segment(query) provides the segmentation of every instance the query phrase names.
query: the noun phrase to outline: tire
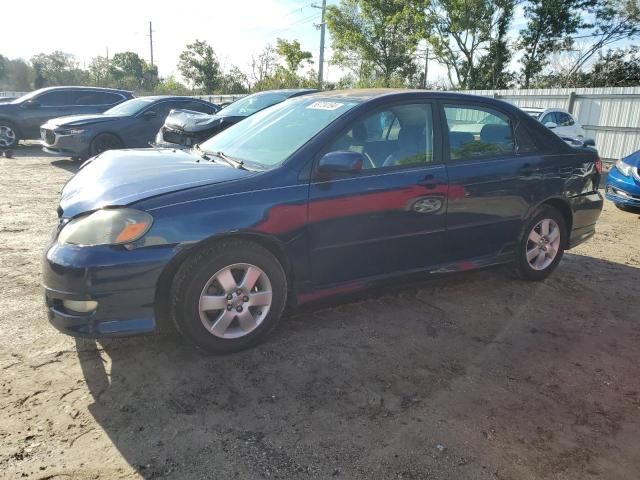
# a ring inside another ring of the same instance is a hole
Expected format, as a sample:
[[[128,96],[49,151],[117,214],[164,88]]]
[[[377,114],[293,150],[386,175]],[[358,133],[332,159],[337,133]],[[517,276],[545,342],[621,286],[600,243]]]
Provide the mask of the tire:
[[[19,131],[15,124],[9,121],[5,120],[0,120],[0,149],[7,150],[17,148],[20,138]]]
[[[90,147],[91,156],[95,156],[108,150],[119,149],[123,147],[123,143],[119,137],[113,134],[109,133],[103,133],[96,136],[92,141]]]
[[[561,213],[553,207],[545,205],[538,209],[531,219],[523,228],[518,245],[517,255],[514,267],[516,277],[526,280],[539,281],[545,279],[555,270],[561,259],[568,242],[568,232],[565,219]],[[540,237],[539,241],[535,241],[534,237]],[[548,233],[544,234],[545,227]]]
[[[617,203],[615,203],[615,206],[619,209],[625,212],[634,213],[640,213],[640,207],[628,206],[623,204]]]
[[[177,329],[186,339],[205,351],[218,354],[235,352],[254,346],[268,335],[276,326],[285,307],[287,294],[287,279],[281,264],[269,251],[257,244],[243,240],[225,240],[197,252],[184,262],[175,275],[171,290],[172,316]],[[246,287],[242,285],[248,277],[253,278]]]

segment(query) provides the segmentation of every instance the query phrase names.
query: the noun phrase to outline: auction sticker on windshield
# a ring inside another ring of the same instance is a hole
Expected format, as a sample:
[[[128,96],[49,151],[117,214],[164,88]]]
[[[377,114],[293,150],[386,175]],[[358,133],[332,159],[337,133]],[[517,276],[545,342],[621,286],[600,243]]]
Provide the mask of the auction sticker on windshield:
[[[345,105],[343,103],[333,102],[320,101],[316,101],[307,107],[308,109],[331,110],[335,110]]]

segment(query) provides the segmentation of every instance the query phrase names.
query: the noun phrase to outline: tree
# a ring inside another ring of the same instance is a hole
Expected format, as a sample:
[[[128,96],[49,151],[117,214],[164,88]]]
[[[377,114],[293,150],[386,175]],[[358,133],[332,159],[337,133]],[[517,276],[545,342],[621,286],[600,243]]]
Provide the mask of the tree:
[[[227,94],[237,94],[248,93],[249,89],[249,83],[247,75],[236,66],[232,66],[228,72],[229,73],[224,74],[221,81],[221,92]]]
[[[514,79],[514,74],[508,70],[512,56],[507,35],[511,22],[513,18],[514,0],[498,0],[496,2],[498,15],[494,30],[490,37],[488,53],[479,59],[477,66],[474,70],[475,73],[474,78],[470,79],[470,88],[477,89],[504,89],[509,88]]]
[[[426,8],[428,31],[428,41],[432,45],[435,58],[447,67],[450,84],[461,88],[471,88],[486,84],[488,79],[493,80],[495,72],[499,74],[504,71],[509,61],[508,49],[506,43],[506,35],[513,16],[514,0],[433,0]],[[490,58],[485,59],[479,69],[479,62],[493,46]],[[479,80],[480,75],[485,77]]]
[[[313,63],[312,57],[312,53],[308,51],[303,51],[298,40],[288,41],[284,39],[277,38],[276,51],[281,58],[283,59],[289,71],[295,74],[298,70],[303,62]]]
[[[570,70],[569,74],[573,74],[579,71],[597,52],[601,52],[604,47],[624,39],[632,39],[640,35],[640,3],[636,0],[597,0],[592,13],[594,18],[590,34],[594,40],[578,56]]]
[[[525,51],[522,60],[522,83],[525,88],[529,88],[532,80],[535,76],[540,74],[549,61],[549,55],[554,52],[565,50],[571,47],[572,41],[570,36],[586,25],[583,20],[580,12],[592,4],[592,0],[529,0],[524,8],[524,14],[527,19],[526,29],[521,30],[519,44]]]
[[[88,68],[91,83],[97,86],[109,86],[113,85],[113,80],[111,71],[109,61],[106,57],[99,56],[93,58]]]
[[[273,75],[274,70],[277,63],[277,57],[275,49],[271,45],[267,45],[262,52],[256,55],[252,55],[251,72],[252,79],[254,83],[258,83]]]
[[[188,95],[192,93],[185,85],[180,82],[173,76],[170,76],[166,78],[159,80],[153,91],[155,94],[164,95]]]
[[[205,93],[211,93],[219,87],[222,75],[219,63],[212,47],[205,41],[196,40],[195,42],[187,45],[185,50],[180,54],[178,68],[184,78],[192,84],[195,88],[199,88]]]
[[[60,85],[86,84],[87,78],[86,72],[80,69],[78,64],[73,55],[59,51],[55,51],[50,54],[41,53],[33,56],[31,62],[35,75],[34,84],[34,88],[41,88],[45,86]]]
[[[413,58],[413,54],[425,30],[424,11],[428,0],[414,0],[410,2],[403,0],[341,0],[340,4],[329,6],[326,12],[326,22],[332,37],[332,46],[334,50],[333,63],[349,68],[360,78],[381,77],[383,86],[390,86],[393,76],[406,77],[410,76],[417,70]]]

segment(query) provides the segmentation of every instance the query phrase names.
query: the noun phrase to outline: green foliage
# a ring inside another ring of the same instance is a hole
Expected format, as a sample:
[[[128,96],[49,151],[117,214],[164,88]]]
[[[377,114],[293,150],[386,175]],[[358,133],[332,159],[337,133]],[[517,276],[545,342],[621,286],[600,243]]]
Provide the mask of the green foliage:
[[[297,40],[289,41],[279,38],[277,39],[276,50],[277,54],[283,59],[289,72],[295,74],[298,70],[303,62],[311,64],[313,63],[312,57],[312,53],[308,51],[302,51],[300,43]]]
[[[218,60],[212,47],[205,41],[198,40],[187,45],[185,50],[180,54],[179,58],[178,69],[184,78],[191,83],[193,87],[199,89],[204,93],[212,93],[220,87],[222,79],[222,74]]]
[[[549,57],[551,53],[569,49],[573,43],[570,36],[583,27],[587,27],[582,18],[581,12],[595,0],[530,0],[525,4],[524,13],[527,20],[527,27],[521,31],[519,45],[524,51],[521,74],[524,88],[529,88],[532,80],[540,74],[549,61]]]
[[[333,62],[341,66],[351,69],[359,79],[382,79],[382,85],[390,86],[394,77],[406,78],[412,76],[417,69],[412,57],[419,41],[425,34],[424,10],[429,0],[414,0],[410,2],[403,0],[341,0],[340,5],[328,6],[326,16],[327,26],[331,34],[334,53]]]
[[[40,88],[48,86],[63,85],[81,85],[87,83],[87,72],[79,68],[79,66],[73,55],[59,51],[55,51],[50,54],[39,53],[31,58],[31,63],[34,74],[34,88]]]
[[[502,77],[509,63],[510,57],[506,41],[506,35],[513,16],[514,0],[433,0],[426,9],[428,29],[428,40],[432,47],[435,58],[447,67],[450,84],[461,89],[483,87],[496,77]],[[489,55],[485,54],[489,49]]]
[[[153,90],[153,93],[159,95],[189,95],[193,93],[189,88],[182,83],[177,80],[173,75],[159,81]]]
[[[229,71],[222,76],[221,84],[219,89],[220,93],[227,94],[237,94],[248,93],[249,89],[249,81],[247,75],[236,66],[232,66]]]

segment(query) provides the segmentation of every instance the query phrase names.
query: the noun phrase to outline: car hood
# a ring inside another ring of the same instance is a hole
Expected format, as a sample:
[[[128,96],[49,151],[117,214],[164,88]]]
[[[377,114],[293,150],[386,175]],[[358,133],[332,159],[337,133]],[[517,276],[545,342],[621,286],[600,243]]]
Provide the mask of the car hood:
[[[203,160],[188,152],[169,149],[137,149],[133,150],[118,150],[108,151],[85,162],[79,171],[63,188],[60,203],[61,215],[70,218],[86,212],[109,206],[123,206],[154,196],[204,185],[234,180],[250,175],[251,172]]]
[[[165,126],[171,129],[190,133],[194,133],[206,130],[217,130],[224,124],[233,123],[238,122],[237,117],[231,117],[220,114],[212,115],[186,110],[182,110],[176,109],[171,112],[165,120]]]
[[[112,121],[123,118],[122,116],[98,114],[85,114],[83,115],[77,115],[61,117],[50,120],[47,124],[48,127],[76,127]]]

